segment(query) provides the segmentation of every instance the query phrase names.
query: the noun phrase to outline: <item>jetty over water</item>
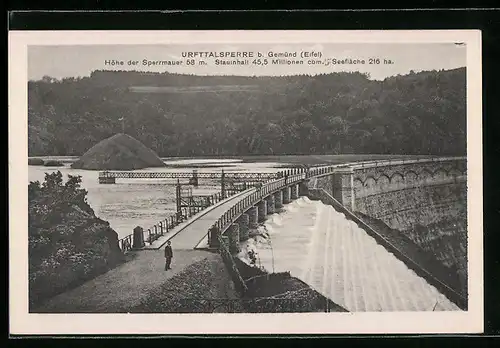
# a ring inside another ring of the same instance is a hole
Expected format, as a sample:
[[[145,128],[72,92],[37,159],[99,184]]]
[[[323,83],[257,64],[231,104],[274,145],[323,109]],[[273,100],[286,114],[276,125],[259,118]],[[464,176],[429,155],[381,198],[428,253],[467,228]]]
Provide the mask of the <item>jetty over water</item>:
[[[104,184],[111,184],[116,183],[116,179],[193,179],[193,183],[199,179],[206,179],[219,180],[226,179],[236,181],[265,181],[277,178],[280,174],[273,173],[253,172],[199,172],[195,170],[191,172],[168,172],[164,171],[160,172],[123,171],[103,171],[99,172],[99,183]]]

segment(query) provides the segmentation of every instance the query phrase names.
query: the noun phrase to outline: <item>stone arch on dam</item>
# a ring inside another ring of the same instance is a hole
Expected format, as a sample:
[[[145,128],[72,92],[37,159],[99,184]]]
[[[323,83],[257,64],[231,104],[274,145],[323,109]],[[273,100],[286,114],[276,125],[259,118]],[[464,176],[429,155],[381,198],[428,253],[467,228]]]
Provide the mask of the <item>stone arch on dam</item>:
[[[433,162],[407,163],[400,164],[362,167],[358,168],[354,167],[351,173],[353,182],[352,189],[356,202],[361,198],[392,191],[411,189],[416,187],[438,185],[445,185],[450,183],[463,182],[466,178],[466,171],[465,160],[461,161]],[[349,180],[344,180],[344,182],[349,182]],[[349,188],[345,185],[344,189]]]
[[[456,161],[427,162],[355,168],[347,175],[352,176],[351,199],[341,201],[344,205],[353,211],[360,212],[376,218],[381,218],[389,227],[406,230],[417,224],[425,225],[433,221],[445,212],[432,213],[425,210],[426,206],[441,210],[446,207],[448,214],[455,214],[455,209],[450,209],[450,204],[466,205],[466,171],[465,160],[454,160]],[[344,190],[349,190],[349,187],[344,187]]]

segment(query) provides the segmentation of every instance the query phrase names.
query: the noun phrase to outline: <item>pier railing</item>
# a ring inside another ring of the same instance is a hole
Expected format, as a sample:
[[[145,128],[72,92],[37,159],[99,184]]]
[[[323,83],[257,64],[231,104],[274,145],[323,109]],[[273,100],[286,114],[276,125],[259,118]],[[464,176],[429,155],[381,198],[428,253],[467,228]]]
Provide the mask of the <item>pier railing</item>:
[[[133,234],[130,234],[123,238],[119,239],[118,244],[122,252],[125,253],[131,250],[132,250],[133,240]]]
[[[225,179],[230,179],[242,181],[242,180],[247,181],[263,181],[276,178],[276,173],[256,172],[226,172],[222,175],[222,172],[198,172],[196,169],[191,172],[159,172],[121,171],[111,171],[107,170],[99,172],[98,179],[189,179],[195,177],[201,179],[221,179],[224,174]]]

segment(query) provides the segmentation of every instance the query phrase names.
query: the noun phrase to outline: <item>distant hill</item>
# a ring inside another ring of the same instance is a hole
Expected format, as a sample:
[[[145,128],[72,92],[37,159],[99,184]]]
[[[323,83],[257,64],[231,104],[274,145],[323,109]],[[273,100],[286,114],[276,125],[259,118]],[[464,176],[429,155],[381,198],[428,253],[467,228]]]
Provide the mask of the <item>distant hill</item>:
[[[95,170],[129,170],[140,169],[150,167],[164,167],[165,163],[150,149],[140,142],[132,137],[128,135],[120,133],[101,141],[90,149],[78,160],[71,165],[72,168]]]
[[[369,76],[359,73],[334,73],[311,76],[305,75],[268,77],[220,76],[203,76],[162,73],[95,71],[89,77],[64,79],[60,81],[48,78],[28,83],[29,116],[28,120],[29,156],[52,155],[81,155],[97,143],[121,131],[121,117],[125,117],[125,132],[141,142],[160,156],[200,156],[302,154],[341,154],[356,153],[462,155],[466,153],[466,80],[465,67],[453,70],[430,71],[390,77],[382,81],[369,80]]]

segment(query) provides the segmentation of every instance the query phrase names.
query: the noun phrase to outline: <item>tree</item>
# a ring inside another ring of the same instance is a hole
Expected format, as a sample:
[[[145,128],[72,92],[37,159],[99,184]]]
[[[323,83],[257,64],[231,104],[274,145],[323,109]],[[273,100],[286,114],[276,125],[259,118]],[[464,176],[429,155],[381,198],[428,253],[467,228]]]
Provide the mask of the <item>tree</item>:
[[[126,132],[139,140],[162,156],[277,154],[342,152],[348,144],[355,153],[382,151],[393,153],[434,154],[439,155],[464,154],[466,149],[466,89],[465,68],[444,71],[427,71],[389,77],[382,81],[369,80],[369,74],[344,72],[309,76],[304,75],[279,77],[201,76],[165,73],[157,74],[136,72],[96,71],[89,77],[79,79],[65,78],[61,82],[47,76],[40,81],[28,81],[28,143],[29,155],[81,155],[98,142],[121,131],[120,117],[126,120]],[[213,92],[212,86],[233,85],[235,90],[228,92]],[[186,86],[204,86],[204,93],[185,93]],[[146,86],[155,93],[136,92],[132,86]],[[168,94],[157,88],[168,87]]]

